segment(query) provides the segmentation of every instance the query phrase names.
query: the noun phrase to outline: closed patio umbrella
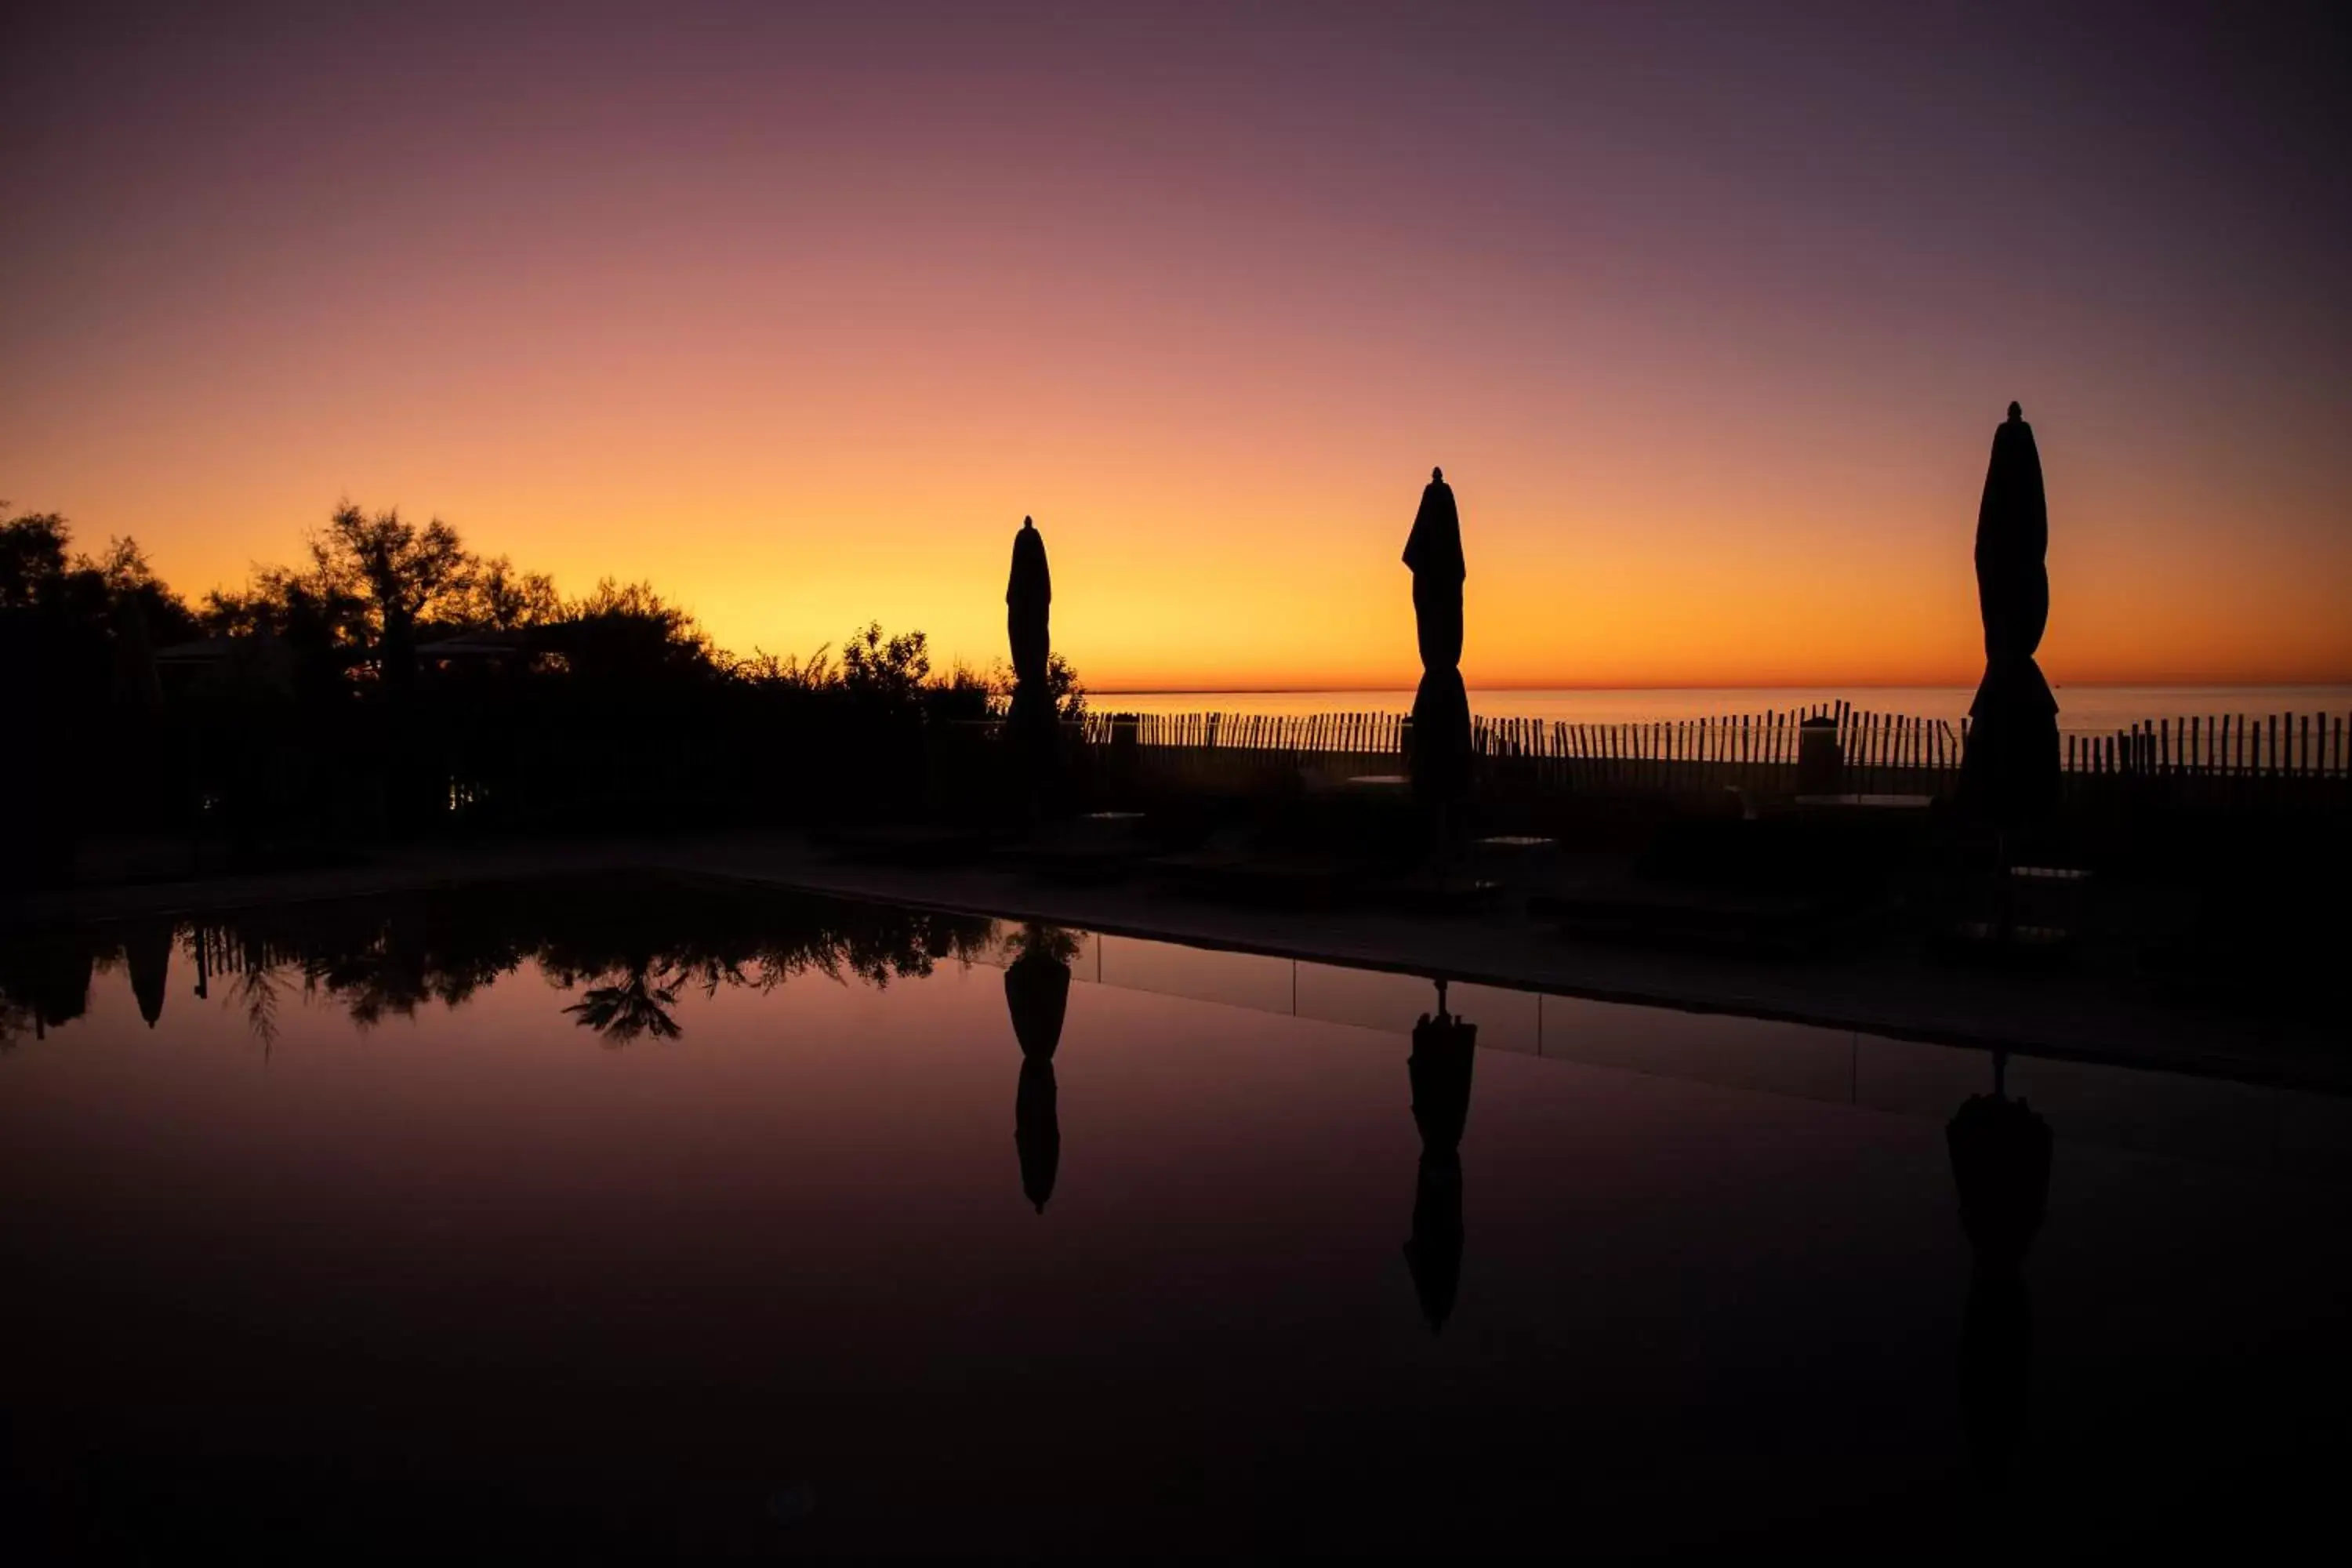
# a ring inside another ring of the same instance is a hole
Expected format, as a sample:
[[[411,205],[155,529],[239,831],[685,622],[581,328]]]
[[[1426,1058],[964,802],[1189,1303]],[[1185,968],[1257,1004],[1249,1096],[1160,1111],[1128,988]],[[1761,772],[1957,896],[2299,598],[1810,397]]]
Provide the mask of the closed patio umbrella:
[[[1466,574],[1455,498],[1440,468],[1432,469],[1402,558],[1412,573],[1418,648],[1424,672],[1415,696],[1408,765],[1415,793],[1426,805],[1441,809],[1459,803],[1467,794],[1470,771],[1470,724],[1466,693],[1459,671],[1464,635],[1463,587]]]
[[[1014,540],[1006,594],[1008,637],[1016,681],[1007,716],[1007,727],[1024,763],[1038,779],[1052,765],[1058,720],[1049,681],[1051,582],[1050,570],[1043,538],[1031,518],[1026,517]]]
[[[1463,587],[1466,573],[1455,499],[1440,468],[1433,468],[1402,557],[1412,574],[1412,593],[1420,655],[1425,671],[1454,668],[1460,664],[1464,634]]]
[[[1413,793],[1425,804],[1436,809],[1458,805],[1468,797],[1471,779],[1471,718],[1465,684],[1457,668],[1426,671],[1419,685],[1412,709],[1408,764]]]
[[[1006,594],[1008,637],[1017,681],[1043,685],[1046,679],[1050,645],[1051,576],[1045,548],[1033,518],[1025,517],[1014,541]]]
[[[1970,709],[1971,722],[1963,763],[1964,795],[1979,813],[2003,830],[2021,826],[2046,813],[2057,800],[2059,767],[2057,705],[2034,658],[2048,621],[2050,594],[2046,561],[2048,524],[2042,469],[2033,431],[2012,401],[2006,422],[1997,429],[1979,507],[1975,558],[1987,661],[1985,673]]]

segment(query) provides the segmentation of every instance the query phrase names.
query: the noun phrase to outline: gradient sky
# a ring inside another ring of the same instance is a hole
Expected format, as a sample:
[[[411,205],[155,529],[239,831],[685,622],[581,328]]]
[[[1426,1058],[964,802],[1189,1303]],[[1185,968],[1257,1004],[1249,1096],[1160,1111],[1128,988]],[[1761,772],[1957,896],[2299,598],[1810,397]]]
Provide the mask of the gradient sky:
[[[2038,427],[2051,496],[2053,611],[2042,662],[2054,681],[2352,678],[2352,48],[2329,11],[2254,7],[1614,5],[1570,7],[706,6],[12,7],[0,35],[0,497],[69,515],[89,544],[128,531],[184,589],[242,581],[250,562],[289,559],[340,498],[431,517],[580,591],[602,574],[651,578],[735,649],[806,650],[869,618],[929,629],[942,658],[1000,658],[1010,534],[1034,512],[1054,555],[1056,641],[1095,686],[1407,684],[1417,671],[1401,544],[1431,463],[1457,483],[1470,565],[1465,673],[1474,685],[1971,681],[1982,665],[1969,562],[1975,507],[1993,427],[2013,396]]]

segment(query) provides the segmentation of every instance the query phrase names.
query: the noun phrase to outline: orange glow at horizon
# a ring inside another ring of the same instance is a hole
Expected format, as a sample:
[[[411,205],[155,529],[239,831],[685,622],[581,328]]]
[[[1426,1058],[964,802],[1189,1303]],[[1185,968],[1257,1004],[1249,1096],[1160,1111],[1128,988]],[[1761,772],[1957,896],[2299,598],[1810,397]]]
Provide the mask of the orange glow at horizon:
[[[117,532],[140,536],[165,579],[190,594],[241,583],[254,563],[289,561],[339,496],[453,521],[474,549],[552,573],[568,594],[604,577],[644,578],[694,612],[724,648],[804,654],[871,620],[929,633],[936,664],[986,667],[1005,657],[1002,594],[1010,540],[1024,512],[1037,516],[1055,563],[1055,642],[1096,689],[1349,689],[1409,687],[1418,674],[1402,545],[1425,468],[1364,452],[1360,470],[1281,473],[1270,460],[1240,451],[1218,473],[1190,471],[1181,453],[1121,453],[1118,431],[1090,431],[1059,413],[1060,471],[1024,482],[1017,453],[925,448],[916,435],[831,468],[788,457],[772,476],[748,431],[742,460],[704,448],[634,475],[616,458],[656,435],[635,416],[582,429],[545,455],[561,485],[500,474],[512,448],[441,459],[441,473],[354,459],[262,484],[225,473],[206,488],[187,467],[101,479],[97,504],[68,509],[86,547]],[[1982,667],[1969,551],[1988,420],[1950,420],[1955,456],[1931,471],[1948,492],[1937,509],[1900,495],[1826,494],[1821,512],[1786,494],[1824,476],[1785,472],[1717,487],[1672,481],[1660,503],[1485,467],[1511,458],[1436,446],[1461,498],[1467,554],[1465,676],[1478,687],[1973,684]],[[2238,552],[2183,536],[2210,498],[2089,494],[2069,474],[2067,440],[2041,425],[2052,497],[2053,613],[2042,662],[2067,683],[2337,680],[2352,671],[2352,624],[2339,604],[2352,553]],[[2135,537],[2167,532],[2179,542],[2168,558],[2134,546]]]
[[[193,596],[295,555],[340,499],[451,522],[469,544],[584,592],[601,576],[648,580],[734,652],[805,653],[871,621],[929,633],[935,666],[1002,660],[1007,553],[1024,513],[1044,530],[1055,571],[1054,641],[1095,689],[1402,687],[1418,676],[1402,543],[1433,463],[1457,487],[1468,566],[1464,674],[1474,687],[1973,683],[1983,668],[1970,553],[1990,435],[2011,397],[2036,426],[2049,486],[2053,610],[2041,663],[2053,683],[2352,680],[2352,390],[2334,256],[2276,215],[2307,210],[2117,133],[2099,96],[1909,89],[1955,68],[1956,37],[1862,34],[1843,65],[1732,7],[1724,31],[1653,39],[1630,14],[1557,48],[1467,21],[1388,54],[1372,32],[1178,16],[1167,31],[1097,18],[1033,35],[946,10],[888,37],[748,14],[700,36],[586,31],[565,53],[520,25],[448,43],[385,22],[221,52],[211,75],[160,52],[148,78],[106,77],[130,120],[88,137],[66,72],[0,185],[24,223],[0,313],[0,497],[70,517],[84,548],[134,534],[169,583]],[[1408,91],[1442,47],[1475,93]],[[347,80],[300,52],[365,45],[370,68]]]
[[[1744,434],[1732,410],[1696,445],[1717,455],[1705,469],[1682,461],[1670,420],[1622,406],[1606,423],[1533,450],[1479,428],[1475,410],[1433,416],[1429,439],[1375,393],[1276,436],[1286,397],[1231,414],[1181,386],[1156,398],[1120,394],[1111,380],[988,396],[983,352],[920,400],[883,384],[773,427],[744,412],[776,398],[764,371],[704,395],[690,420],[666,416],[641,367],[610,371],[627,396],[499,375],[429,429],[430,460],[396,465],[373,458],[372,419],[300,407],[289,378],[286,423],[223,451],[194,415],[148,426],[172,460],[87,477],[71,515],[86,545],[120,531],[141,536],[165,578],[188,592],[241,582],[252,563],[288,560],[340,495],[452,521],[478,552],[507,554],[579,593],[603,575],[646,579],[697,614],[722,647],[803,654],[866,622],[928,631],[939,667],[1004,658],[1003,587],[1011,537],[1024,512],[1037,516],[1055,563],[1055,641],[1096,689],[1400,687],[1418,677],[1402,546],[1429,456],[1444,463],[1461,500],[1469,567],[1465,675],[1478,687],[1972,684],[1982,667],[1969,549],[1991,415],[1952,398],[1918,409],[1939,440],[1897,428],[1909,410],[1850,406],[1853,447],[1896,453],[1904,467],[1843,475],[1832,458],[1795,464],[1809,420],[1780,416]],[[2352,624],[2336,605],[2352,550],[2247,549],[2261,534],[2209,529],[2233,503],[2226,483],[2160,489],[2135,478],[2136,447],[2082,452],[2062,413],[2033,405],[2050,480],[2053,613],[2042,662],[2060,683],[2330,680],[2352,672]]]

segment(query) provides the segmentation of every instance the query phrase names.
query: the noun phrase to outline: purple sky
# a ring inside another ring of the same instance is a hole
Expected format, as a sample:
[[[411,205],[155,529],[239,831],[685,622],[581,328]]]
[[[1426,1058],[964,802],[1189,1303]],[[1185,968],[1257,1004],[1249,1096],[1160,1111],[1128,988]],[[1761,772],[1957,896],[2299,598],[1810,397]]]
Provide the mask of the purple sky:
[[[2055,671],[2082,679],[2352,675],[2340,586],[2352,562],[2352,86],[2347,26],[2322,7],[1760,5],[760,6],[18,7],[0,27],[0,202],[11,216],[0,309],[0,497],[141,539],[173,579],[198,590],[291,551],[340,495],[433,513],[579,589],[601,572],[656,578],[737,646],[804,647],[876,614],[979,659],[996,654],[985,593],[1012,525],[1033,510],[1090,594],[1061,623],[1082,668],[1139,679],[1370,679],[1410,664],[1393,548],[1430,460],[1462,478],[1473,564],[1473,680],[1964,677],[1976,655],[1965,539],[1992,424],[2022,398],[2053,470]],[[1854,597],[1845,569],[1934,607],[1865,616],[1822,644],[1822,613]],[[1234,607],[1223,616],[1160,615],[1166,595]]]

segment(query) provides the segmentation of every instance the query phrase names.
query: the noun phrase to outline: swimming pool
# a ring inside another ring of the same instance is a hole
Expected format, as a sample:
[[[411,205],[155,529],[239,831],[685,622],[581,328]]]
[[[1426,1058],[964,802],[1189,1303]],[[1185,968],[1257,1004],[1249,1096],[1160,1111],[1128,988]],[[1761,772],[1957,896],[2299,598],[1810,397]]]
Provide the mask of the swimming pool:
[[[499,887],[9,936],[0,973],[0,1356],[9,1518],[53,1555],[269,1552],[1431,1550],[1772,1545],[1918,1552],[2022,1529],[2041,1539],[2286,1531],[2325,1506],[2346,1436],[2341,1296],[2352,1214],[2352,1108],[2326,1094],[2058,1062],[1984,1055],[1818,1028],[1454,984],[1408,975],[708,884],[633,879]]]

